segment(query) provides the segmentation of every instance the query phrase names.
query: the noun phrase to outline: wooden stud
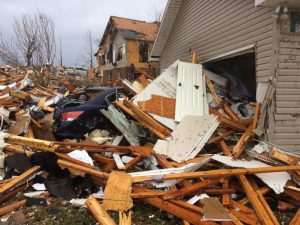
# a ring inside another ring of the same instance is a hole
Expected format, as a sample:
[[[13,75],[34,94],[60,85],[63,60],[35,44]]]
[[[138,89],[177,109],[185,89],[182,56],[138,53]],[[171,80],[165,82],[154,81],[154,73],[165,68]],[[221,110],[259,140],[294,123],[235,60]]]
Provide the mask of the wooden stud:
[[[99,224],[104,225],[116,225],[116,224],[113,220],[103,208],[93,196],[89,196],[86,202],[86,206],[87,206],[89,210],[95,218]]]
[[[238,177],[241,185],[246,193],[248,198],[252,205],[256,213],[260,220],[263,225],[272,225],[274,224],[272,219],[262,203],[261,202],[256,193],[249,182],[245,176],[246,175],[239,175]]]
[[[14,210],[19,208],[25,206],[27,200],[25,199],[23,200],[17,201],[12,203],[12,204],[7,205],[1,208],[0,209],[0,216],[6,215],[7,214],[13,211]]]
[[[232,156],[232,154],[225,142],[224,140],[220,140],[220,145],[221,149],[223,152],[225,156],[233,157]]]
[[[233,130],[229,130],[227,131],[221,135],[211,139],[206,143],[211,144],[217,142],[224,139],[224,138],[229,136],[233,134],[234,133],[236,132]]]
[[[2,194],[16,186],[21,183],[25,181],[29,178],[35,174],[40,171],[40,166],[34,166],[23,173],[17,177],[13,179],[12,180],[1,187],[0,188],[0,194]]]
[[[293,218],[289,225],[299,225],[300,223],[300,208],[299,208]]]
[[[249,168],[228,169],[224,169],[204,171],[189,172],[174,174],[167,174],[162,176],[162,180],[183,179],[206,178],[212,178],[228,176],[239,175],[251,174],[260,173],[281,172],[295,171],[300,170],[300,165],[294,165],[292,166],[277,166],[271,167]],[[156,176],[139,176],[137,177],[133,177],[133,183],[149,181],[152,181],[156,179]]]
[[[230,198],[229,194],[223,194],[222,197],[222,204],[226,206],[230,205]],[[227,179],[226,178],[223,182],[222,187],[225,189],[229,188],[229,180]]]

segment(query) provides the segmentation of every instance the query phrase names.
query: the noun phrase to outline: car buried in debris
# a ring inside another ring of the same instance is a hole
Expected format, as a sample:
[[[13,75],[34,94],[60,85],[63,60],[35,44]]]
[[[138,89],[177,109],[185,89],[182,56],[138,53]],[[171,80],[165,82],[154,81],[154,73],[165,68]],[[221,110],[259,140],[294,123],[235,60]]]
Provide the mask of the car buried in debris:
[[[63,99],[57,103],[56,109],[54,113],[54,133],[55,137],[59,140],[68,139],[76,139],[78,140],[84,138],[84,135],[109,123],[105,116],[99,111],[102,109],[107,109],[108,106],[117,99],[124,97],[125,90],[121,88],[117,87],[89,87],[78,93],[69,96]]]

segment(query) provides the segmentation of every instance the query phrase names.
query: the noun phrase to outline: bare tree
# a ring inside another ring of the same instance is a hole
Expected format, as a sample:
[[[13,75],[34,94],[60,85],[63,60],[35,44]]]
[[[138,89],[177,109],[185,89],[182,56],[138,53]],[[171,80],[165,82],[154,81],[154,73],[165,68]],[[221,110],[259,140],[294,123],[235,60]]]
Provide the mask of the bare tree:
[[[3,63],[16,67],[20,64],[18,52],[15,45],[14,45],[13,41],[6,38],[1,34],[0,35],[0,58]]]
[[[53,20],[47,15],[40,11],[38,11],[34,14],[23,14],[20,19],[15,18],[13,24],[13,36],[9,38],[2,36],[0,38],[0,59],[5,62],[14,64],[25,65],[29,67],[33,66],[37,67],[41,67],[46,64],[53,64],[56,52],[55,33],[55,25]]]
[[[85,33],[84,38],[85,43],[84,47],[83,52],[84,50],[82,57],[84,61],[84,64],[86,64],[91,67],[95,66],[94,65],[94,48],[95,42],[92,36],[92,34],[91,30],[89,30]]]
[[[62,42],[60,37],[59,41],[60,45],[59,46],[59,62],[60,66],[63,66],[63,62],[62,47]]]
[[[158,10],[160,9],[156,8],[155,4],[153,7],[154,11],[153,9],[154,17],[155,21],[157,22],[161,22],[162,20],[163,14],[163,10]]]

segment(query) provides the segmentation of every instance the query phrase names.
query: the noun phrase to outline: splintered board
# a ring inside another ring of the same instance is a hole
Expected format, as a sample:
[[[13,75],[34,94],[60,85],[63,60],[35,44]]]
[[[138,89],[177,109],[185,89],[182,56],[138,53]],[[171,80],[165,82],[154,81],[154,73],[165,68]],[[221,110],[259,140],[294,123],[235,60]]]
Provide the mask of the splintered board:
[[[130,175],[123,172],[117,171],[113,171],[109,176],[106,187],[105,188],[104,194],[103,207],[105,210],[124,211],[131,209],[133,206],[133,202],[130,196],[131,195],[132,185],[132,179]]]

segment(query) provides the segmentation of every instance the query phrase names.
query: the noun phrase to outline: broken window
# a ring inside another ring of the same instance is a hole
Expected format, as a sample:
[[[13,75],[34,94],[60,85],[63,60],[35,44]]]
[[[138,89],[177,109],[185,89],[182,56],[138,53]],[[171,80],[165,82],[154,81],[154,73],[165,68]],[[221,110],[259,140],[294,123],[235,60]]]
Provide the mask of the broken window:
[[[150,45],[146,42],[140,42],[139,45],[139,62],[144,63],[148,62],[149,46]]]
[[[123,58],[125,54],[125,45],[123,44],[121,45],[117,45],[116,48],[116,61],[121,61]]]
[[[113,53],[113,46],[114,45],[110,44],[105,56],[105,60],[106,64],[108,64],[112,63]]]
[[[112,80],[112,72],[109,72],[107,78],[108,76],[108,80]]]
[[[290,32],[293,33],[299,33],[300,31],[300,12],[291,12],[290,28]]]

